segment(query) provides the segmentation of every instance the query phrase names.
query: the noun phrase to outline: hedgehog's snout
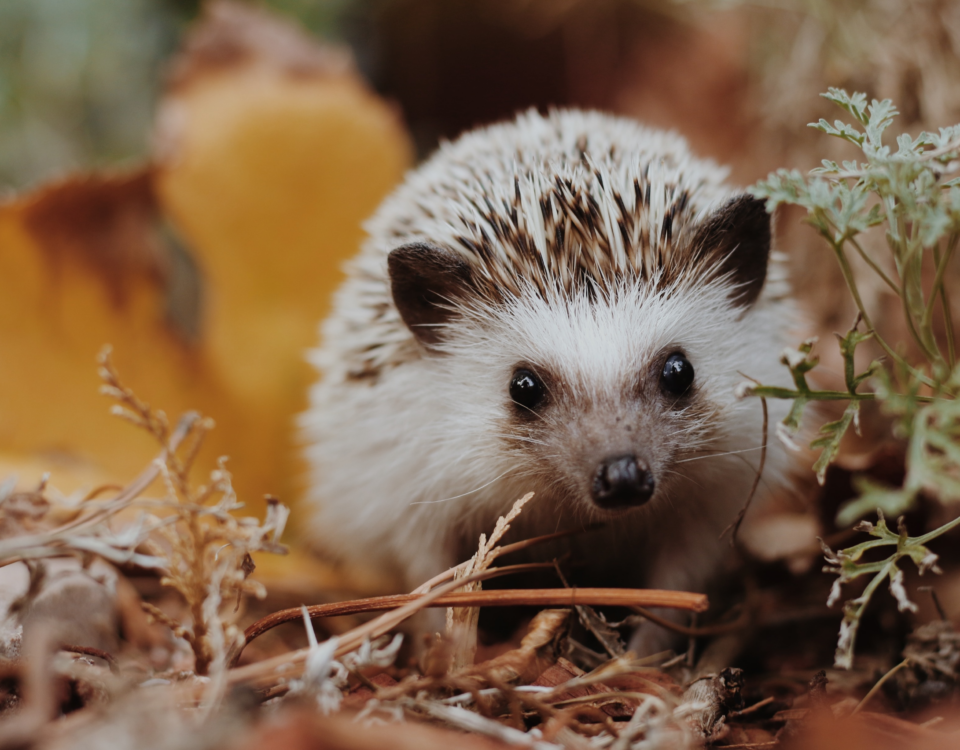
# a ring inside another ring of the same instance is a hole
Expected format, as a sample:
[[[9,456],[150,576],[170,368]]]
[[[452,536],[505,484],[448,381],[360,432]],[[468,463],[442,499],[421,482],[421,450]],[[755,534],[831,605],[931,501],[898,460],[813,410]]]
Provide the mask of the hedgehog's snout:
[[[643,505],[652,497],[655,487],[655,482],[652,474],[645,462],[633,455],[623,455],[603,460],[595,472],[591,486],[592,499],[600,507],[606,509],[621,509]]]

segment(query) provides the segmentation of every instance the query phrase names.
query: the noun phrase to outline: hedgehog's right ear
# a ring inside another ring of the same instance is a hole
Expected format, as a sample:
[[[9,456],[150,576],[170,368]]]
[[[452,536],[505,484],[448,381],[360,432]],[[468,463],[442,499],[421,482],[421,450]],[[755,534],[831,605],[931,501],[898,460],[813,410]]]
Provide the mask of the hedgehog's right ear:
[[[735,305],[745,308],[751,307],[757,300],[765,283],[772,240],[771,218],[766,210],[764,201],[747,194],[743,194],[732,199],[706,219],[698,229],[692,243],[694,257],[698,262],[710,264],[714,272],[727,275],[736,286],[731,298]]]
[[[471,273],[469,265],[459,254],[426,242],[418,242],[401,246],[391,251],[388,256],[388,266],[393,300],[402,319],[413,334],[423,345],[430,346],[439,343],[443,337],[443,326],[454,314],[453,305],[467,294],[471,286]]]

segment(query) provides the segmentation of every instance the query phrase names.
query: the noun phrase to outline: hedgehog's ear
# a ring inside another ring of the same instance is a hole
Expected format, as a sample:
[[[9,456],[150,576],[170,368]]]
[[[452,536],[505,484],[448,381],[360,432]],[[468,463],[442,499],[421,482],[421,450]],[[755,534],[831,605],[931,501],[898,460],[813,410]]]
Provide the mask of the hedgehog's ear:
[[[443,326],[454,314],[453,306],[457,299],[464,297],[471,285],[471,274],[469,265],[459,254],[429,243],[418,242],[401,246],[391,251],[388,256],[388,266],[393,300],[403,321],[418,340],[425,345],[429,346],[439,343],[443,336]]]
[[[731,295],[735,304],[746,308],[752,306],[759,296],[765,281],[771,246],[771,218],[766,210],[764,201],[749,195],[741,195],[730,200],[727,204],[705,219],[697,231],[692,246],[694,257],[700,262],[716,264],[716,273],[727,274],[737,288]]]

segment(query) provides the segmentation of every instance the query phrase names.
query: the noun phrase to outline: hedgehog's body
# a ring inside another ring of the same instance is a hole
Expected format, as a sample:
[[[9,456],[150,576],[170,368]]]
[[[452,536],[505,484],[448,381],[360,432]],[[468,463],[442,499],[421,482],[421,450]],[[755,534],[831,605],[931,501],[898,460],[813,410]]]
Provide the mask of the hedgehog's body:
[[[370,235],[339,293],[314,361],[322,374],[304,418],[316,505],[313,536],[320,548],[343,558],[389,564],[412,588],[470,553],[477,540],[518,497],[531,490],[538,494],[521,516],[522,534],[533,535],[608,520],[575,555],[585,572],[577,582],[699,589],[716,567],[722,546],[717,537],[747,498],[758,460],[762,420],[760,402],[735,398],[741,372],[766,381],[779,380],[777,354],[784,345],[790,309],[778,262],[768,263],[770,232],[763,206],[723,185],[725,170],[692,156],[681,138],[598,113],[556,112],[545,118],[530,112],[512,123],[473,132],[442,148],[387,199],[367,226]],[[764,484],[777,486],[787,461],[772,440]]]

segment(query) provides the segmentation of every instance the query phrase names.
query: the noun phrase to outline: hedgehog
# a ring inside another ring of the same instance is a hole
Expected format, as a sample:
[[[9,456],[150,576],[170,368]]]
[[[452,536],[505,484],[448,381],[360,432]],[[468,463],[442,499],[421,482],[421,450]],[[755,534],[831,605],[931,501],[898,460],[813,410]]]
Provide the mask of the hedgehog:
[[[518,496],[537,493],[515,523],[518,537],[586,527],[594,529],[563,544],[575,564],[575,583],[703,591],[719,568],[728,545],[719,538],[746,500],[756,475],[764,423],[760,400],[736,397],[744,373],[768,383],[779,380],[778,353],[784,348],[794,315],[782,257],[771,249],[771,220],[760,200],[726,185],[727,169],[693,155],[683,137],[600,112],[556,110],[474,130],[442,146],[387,197],[366,225],[367,238],[352,261],[310,358],[319,372],[302,423],[310,472],[310,537],[319,549],[347,563],[379,564],[411,589],[466,558]],[[787,482],[790,457],[771,439],[761,489],[768,496]],[[631,644],[640,651],[662,646],[665,637],[641,626]],[[771,402],[769,425],[775,424],[782,408]]]

